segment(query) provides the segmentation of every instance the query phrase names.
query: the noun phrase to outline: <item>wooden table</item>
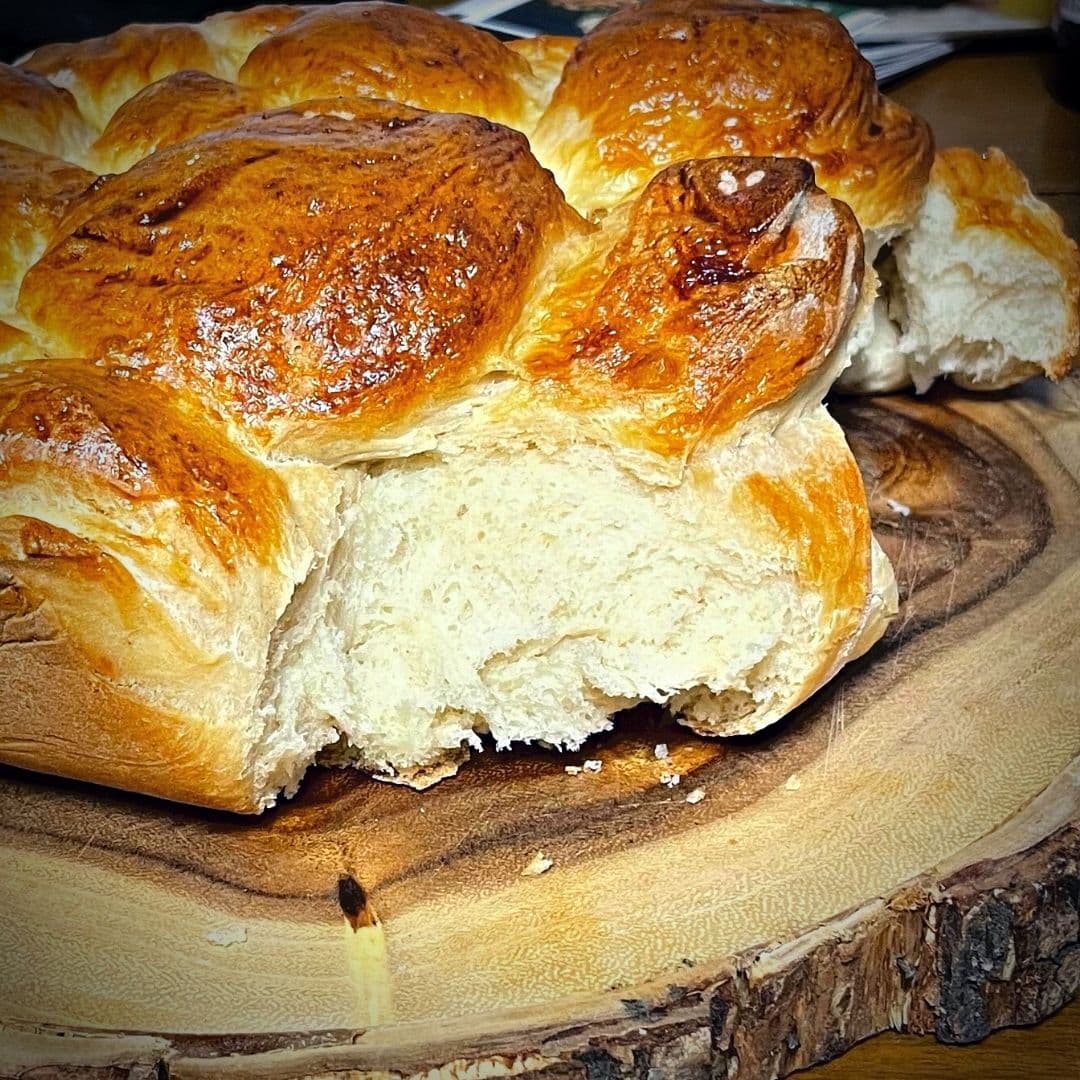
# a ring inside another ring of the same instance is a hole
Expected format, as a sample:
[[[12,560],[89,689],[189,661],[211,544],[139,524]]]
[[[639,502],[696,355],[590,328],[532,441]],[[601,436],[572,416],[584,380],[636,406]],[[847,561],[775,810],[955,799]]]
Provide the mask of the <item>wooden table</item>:
[[[950,58],[888,87],[889,95],[930,120],[940,147],[953,145],[1000,146],[1022,167],[1035,190],[1063,216],[1070,235],[1080,238],[1080,115],[1059,105],[1046,90],[1046,76],[1053,59],[1049,53],[971,53]],[[1057,1080],[1080,1074],[1080,1000],[1075,1000],[1066,1010],[1034,1028],[1000,1031],[980,1045],[959,1049],[945,1046],[931,1039],[889,1034],[871,1040],[832,1063],[810,1071],[819,1080],[861,1080],[867,1076],[885,1080],[948,1078],[952,1080],[1010,1080],[1015,1077]]]

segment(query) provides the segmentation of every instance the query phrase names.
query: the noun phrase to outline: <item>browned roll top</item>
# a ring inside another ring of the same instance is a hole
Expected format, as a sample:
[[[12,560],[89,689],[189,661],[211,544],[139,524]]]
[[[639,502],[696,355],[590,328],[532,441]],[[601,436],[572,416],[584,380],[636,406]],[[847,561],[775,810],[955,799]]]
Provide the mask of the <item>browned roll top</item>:
[[[14,310],[24,272],[45,249],[56,233],[66,209],[96,179],[92,174],[68,162],[13,143],[0,141],[0,313],[7,314]]]
[[[277,94],[281,104],[311,98],[341,96],[385,98],[432,110],[476,114],[522,129],[533,111],[528,84],[533,78],[528,64],[491,35],[428,11],[413,9],[405,17],[397,3],[344,3],[324,8],[314,8],[254,48],[240,70],[238,82]]]
[[[17,484],[23,474],[39,475],[46,469],[73,486],[84,488],[91,503],[96,492],[107,491],[112,499],[136,505],[166,502],[175,507],[184,526],[200,537],[225,570],[233,571],[240,551],[270,565],[282,545],[281,507],[286,495],[281,479],[243,454],[219,427],[208,423],[198,402],[164,388],[141,385],[133,388],[129,370],[57,359],[6,374],[0,397],[0,430],[4,434],[0,456],[0,484]]]
[[[523,135],[470,116],[419,113],[395,104],[351,99],[350,116],[287,111],[248,119],[230,129],[160,151],[123,175],[105,179],[70,211],[62,234],[26,277],[19,305],[55,354],[115,357],[176,385],[191,385],[216,405],[278,444],[293,432],[311,453],[337,419],[348,419],[355,440],[392,428],[408,409],[432,400],[465,380],[515,320],[547,235],[578,223],[547,173],[533,160]],[[314,444],[298,432],[317,417]]]
[[[74,98],[68,90],[54,85],[45,77],[23,68],[0,64],[0,139],[21,145],[51,156],[77,160],[92,137],[91,128],[84,119]]]
[[[90,160],[101,173],[119,173],[155,151],[211,130],[226,126],[246,115],[258,112],[265,107],[265,95],[258,90],[242,87],[204,72],[184,70],[148,85],[119,107],[89,151]]]
[[[209,44],[195,27],[184,25],[147,25],[133,24],[104,37],[73,45],[53,44],[41,46],[21,64],[24,69],[67,84],[87,120],[99,130],[120,105],[143,87],[174,72],[186,69],[215,71],[214,57]]]
[[[717,435],[753,412],[787,398],[826,358],[845,326],[862,278],[862,238],[851,212],[816,189],[811,166],[799,160],[740,158],[685,162],[662,171],[630,207],[625,227],[605,230],[616,237],[609,246],[602,241],[593,257],[575,262],[539,302],[545,311],[538,340],[525,364],[533,376],[552,379],[569,399],[601,411],[611,402],[636,402],[635,414],[618,423],[619,438],[665,455],[683,457],[706,434]]]
[[[837,20],[813,10],[764,5],[748,0],[655,0],[615,13],[584,38],[575,48],[535,136],[539,154],[563,181],[572,203],[586,210],[611,205],[667,164],[689,158],[728,155],[776,155],[800,157],[812,162],[822,188],[851,206],[863,226],[884,232],[909,220],[918,208],[932,161],[932,140],[927,124],[878,93],[873,70]]]

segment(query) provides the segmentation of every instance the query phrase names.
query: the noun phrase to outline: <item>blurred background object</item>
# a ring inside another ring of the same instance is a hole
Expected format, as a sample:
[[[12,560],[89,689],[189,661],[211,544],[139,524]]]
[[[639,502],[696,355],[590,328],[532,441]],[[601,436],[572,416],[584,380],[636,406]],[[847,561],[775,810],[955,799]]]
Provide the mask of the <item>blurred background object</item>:
[[[974,3],[905,3],[901,5],[880,0],[869,6],[821,2],[812,5],[840,16],[883,82],[948,54],[966,40],[1041,35],[1047,48],[1054,0],[997,0]],[[63,0],[43,0],[37,3],[0,3],[0,59],[10,63],[43,42],[75,41],[112,32],[129,22],[196,21],[217,10],[254,6],[244,0],[82,0],[75,5]],[[544,34],[581,35],[613,9],[629,0],[461,0],[448,4],[443,0],[419,0],[419,6],[434,7],[507,38]],[[1074,72],[1079,0],[1059,0],[1061,23],[1071,35]]]
[[[1080,110],[1080,0],[1057,0],[1053,18],[1053,29],[1057,48],[1056,62],[1051,88],[1060,102],[1075,110]]]
[[[130,22],[196,21],[221,8],[251,6],[243,2],[231,4],[224,0],[81,0],[77,4],[53,0],[41,0],[41,2],[16,2],[0,4],[0,40],[4,61],[10,62],[40,44],[59,41],[74,41],[109,33]]]
[[[1040,38],[1047,44],[1053,0],[996,0],[984,3],[918,3],[890,4],[887,0],[864,6],[830,2],[810,2],[802,4],[827,11],[840,19],[873,66],[881,83],[950,54],[965,42],[1011,40],[1019,37]],[[458,0],[440,10],[473,24],[507,37],[525,37],[540,34],[583,34],[614,9],[633,0]],[[770,0],[775,3],[795,3],[795,0]],[[1062,0],[1075,6],[1080,0]]]

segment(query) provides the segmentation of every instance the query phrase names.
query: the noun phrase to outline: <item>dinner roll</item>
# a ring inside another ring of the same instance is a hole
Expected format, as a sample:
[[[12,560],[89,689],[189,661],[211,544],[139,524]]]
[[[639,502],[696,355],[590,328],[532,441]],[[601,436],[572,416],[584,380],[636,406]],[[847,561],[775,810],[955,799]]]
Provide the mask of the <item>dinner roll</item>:
[[[884,269],[886,291],[877,313],[879,332],[889,341],[885,350],[863,352],[841,380],[843,386],[876,391],[897,389],[913,382],[922,391],[942,374],[971,389],[998,389],[1041,373],[1061,379],[1075,366],[1080,348],[1080,258],[1076,244],[1065,235],[1060,217],[1033,194],[1021,171],[997,148],[982,154],[968,148],[951,148],[937,154],[926,198],[914,225],[895,241]]]
[[[295,782],[321,744],[335,736],[312,725],[302,728],[282,716],[267,718],[256,710],[270,636],[297,586],[333,539],[341,478],[313,463],[260,464],[243,453],[191,395],[134,380],[125,368],[86,361],[54,359],[0,368],[0,598],[0,759],[13,764],[226,809],[255,809],[272,798],[268,793]]]
[[[405,15],[396,3],[362,2],[314,8],[254,48],[239,71],[239,83],[267,91],[280,105],[312,98],[346,96],[387,99],[431,110],[476,114],[527,131],[538,112],[539,85],[527,62],[486,32],[422,9],[412,9]]]
[[[0,319],[19,319],[15,314],[16,303],[23,276],[42,254],[53,237],[69,204],[96,180],[94,174],[65,161],[16,144],[0,141]]]
[[[89,158],[95,169],[103,174],[123,172],[157,150],[222,126],[266,107],[265,95],[258,90],[242,87],[204,72],[185,70],[168,76],[142,89],[118,108],[90,149]]]
[[[118,107],[147,85],[183,69],[216,73],[214,56],[208,43],[195,27],[179,24],[132,24],[106,36],[79,43],[42,45],[19,64],[23,70],[43,75],[56,85],[70,91],[87,122],[98,131],[102,130]]]
[[[654,0],[627,8],[606,19],[577,45],[532,140],[539,158],[553,170],[572,203],[585,211],[608,208],[645,184],[659,168],[683,159],[725,155],[783,155],[811,161],[822,188],[850,205],[864,229],[886,238],[911,222],[921,202],[932,157],[932,140],[927,123],[879,94],[873,71],[839,21],[818,11],[760,4],[753,0]]]
[[[0,140],[27,147],[49,156],[80,164],[93,136],[93,129],[85,120],[70,92],[29,70],[0,63]]]

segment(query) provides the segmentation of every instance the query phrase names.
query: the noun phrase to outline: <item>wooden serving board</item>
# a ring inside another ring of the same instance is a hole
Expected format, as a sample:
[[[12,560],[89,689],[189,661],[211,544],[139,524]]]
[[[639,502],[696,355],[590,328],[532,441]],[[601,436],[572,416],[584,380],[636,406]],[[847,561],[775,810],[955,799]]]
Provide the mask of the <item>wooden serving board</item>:
[[[864,470],[879,537],[896,565],[904,604],[885,641],[784,722],[754,737],[706,741],[652,712],[638,711],[574,756],[537,751],[478,755],[458,776],[421,795],[346,771],[313,770],[297,798],[256,821],[199,811],[6,770],[0,785],[0,1076],[344,1077],[532,1075],[641,1078],[784,1075],[890,1026],[968,1042],[1001,1025],[1032,1022],[1059,1007],[1080,984],[1080,427],[1076,390],[1039,400],[1039,387],[978,400],[942,390],[929,397],[839,401],[833,404]],[[553,863],[542,875],[522,873],[540,851]],[[602,761],[600,772],[565,773],[588,757]],[[662,772],[682,774],[678,788],[663,786]]]

